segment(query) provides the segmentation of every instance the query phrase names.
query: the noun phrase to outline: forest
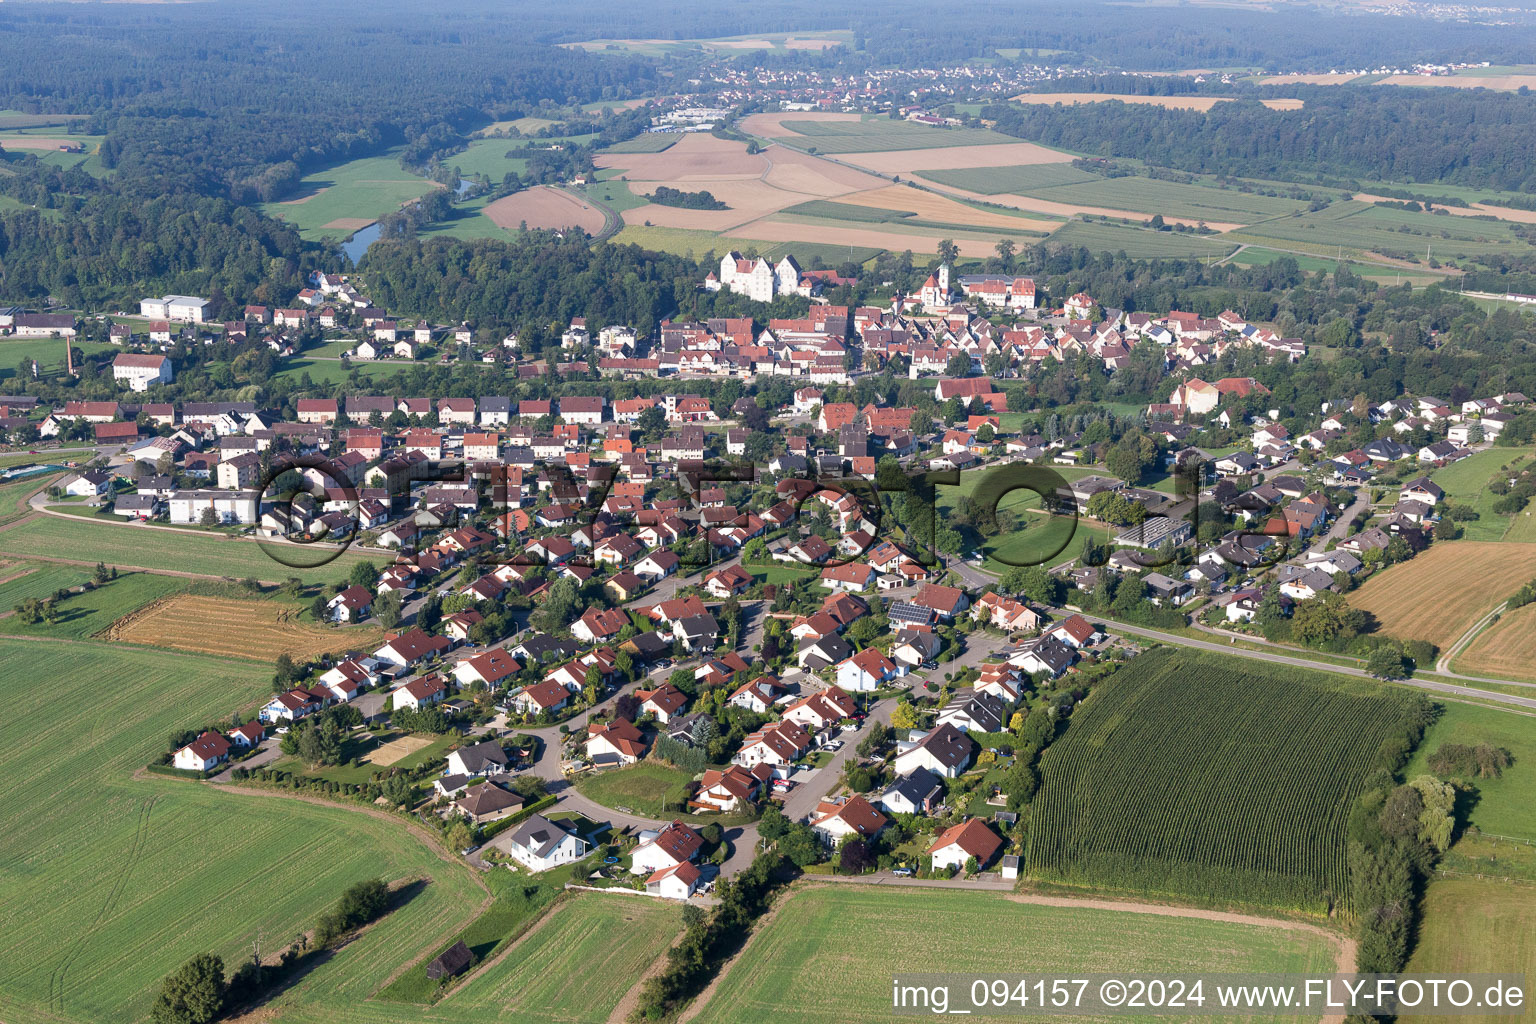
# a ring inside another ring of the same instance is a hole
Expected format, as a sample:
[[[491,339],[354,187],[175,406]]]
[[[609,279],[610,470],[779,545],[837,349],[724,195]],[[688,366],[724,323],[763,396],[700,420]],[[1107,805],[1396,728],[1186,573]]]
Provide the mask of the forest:
[[[524,21],[488,6],[443,10],[370,4],[366,20],[351,18],[343,8],[328,8],[320,18],[314,8],[289,3],[257,4],[178,5],[173,14],[145,5],[71,7],[7,5],[0,17],[0,49],[7,54],[8,73],[0,78],[0,109],[88,114],[87,132],[106,135],[101,161],[151,195],[177,188],[246,203],[283,197],[308,171],[426,137],[425,150],[467,128],[530,113],[546,103],[567,104],[644,95],[657,89],[658,70],[647,61],[602,59],[530,40]]]
[[[1272,110],[1255,101],[1220,102],[1206,112],[1110,102],[1065,106],[991,104],[981,112],[1001,132],[1042,144],[1105,157],[1124,157],[1186,172],[1305,181],[1350,178],[1453,184],[1525,192],[1536,191],[1536,124],[1527,95],[1479,90],[1384,87],[1300,87],[1288,90],[1305,101],[1302,110]]]
[[[130,306],[144,295],[171,292],[209,296],[217,309],[231,302],[277,304],[289,302],[312,269],[339,269],[341,257],[334,249],[302,241],[293,227],[222,198],[179,192],[145,197],[117,187],[115,178],[102,183],[76,168],[65,172],[37,164],[30,173],[0,179],[0,194],[38,202],[40,209],[0,205],[0,294],[13,301],[38,301],[49,296],[79,309]]]

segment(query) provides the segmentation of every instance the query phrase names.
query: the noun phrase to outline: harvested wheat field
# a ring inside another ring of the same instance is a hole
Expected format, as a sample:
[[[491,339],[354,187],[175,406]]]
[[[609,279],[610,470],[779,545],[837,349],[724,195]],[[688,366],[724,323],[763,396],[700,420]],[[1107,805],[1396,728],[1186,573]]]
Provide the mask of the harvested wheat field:
[[[977,227],[996,227],[1018,231],[1052,231],[1061,226],[1060,221],[1033,220],[993,211],[979,210],[952,199],[902,183],[843,197],[840,201],[845,204],[912,213],[919,219],[949,223],[973,225]]]
[[[381,745],[369,754],[362,756],[360,760],[383,767],[390,766],[435,742],[431,736],[405,735]]]
[[[1026,164],[1065,163],[1075,159],[1072,154],[1061,152],[1031,143],[1021,142],[990,145],[979,145],[841,154],[838,159],[883,174],[900,174],[923,170],[975,168]]]
[[[321,226],[323,230],[332,230],[352,232],[363,229],[375,223],[374,219],[364,218],[337,218]]]
[[[769,167],[767,158],[762,155],[748,155],[744,143],[700,133],[687,134],[678,142],[661,153],[609,153],[596,155],[593,162],[598,168],[619,168],[626,179],[655,182],[712,180],[725,177],[754,177],[763,174]]]
[[[1162,96],[1150,96],[1122,94],[1069,92],[1052,93],[1027,93],[1012,97],[1013,101],[1028,105],[1052,105],[1057,104],[1072,105],[1117,100],[1125,103],[1155,105],[1163,108],[1208,111],[1217,103],[1231,101],[1232,97],[1201,96],[1197,95]],[[1303,100],[1293,98],[1263,99],[1262,104],[1271,109],[1282,110],[1301,109]]]
[[[735,149],[737,162],[727,171],[713,175],[692,170],[682,174],[672,161],[652,159],[681,150],[698,135],[688,137],[662,154],[612,154],[611,160],[625,159],[634,165],[622,175],[636,195],[646,195],[662,184],[688,191],[707,190],[730,209],[720,211],[694,210],[651,204],[623,211],[625,223],[714,231],[728,231],[809,200],[839,198],[888,186],[885,179],[781,146],[769,146],[756,155],[747,155],[744,143],[725,142]],[[725,156],[725,151],[715,146],[702,154],[716,163]],[[701,156],[701,147],[694,147],[694,157]],[[698,168],[697,160],[683,166]]]
[[[596,207],[561,189],[550,186],[538,186],[499,199],[484,207],[483,213],[499,227],[516,230],[524,223],[530,228],[562,230],[577,227],[594,236],[601,232],[606,222],[605,214]]]
[[[1437,543],[1412,559],[1377,574],[1348,597],[1351,605],[1375,615],[1380,632],[1401,639],[1425,639],[1445,649],[1481,618],[1536,575],[1536,544],[1459,541]]]
[[[1530,604],[1503,615],[1495,624],[1479,633],[1462,654],[1455,658],[1452,668],[1458,672],[1536,681],[1536,604]]]
[[[99,635],[102,639],[213,654],[219,656],[271,661],[284,652],[298,660],[355,648],[373,648],[383,641],[383,630],[374,627],[331,629],[300,620],[298,610],[275,602],[179,594],[153,602],[116,621]]]
[[[1390,75],[1374,84],[1381,85],[1470,88],[1486,88],[1491,90],[1516,91],[1523,87],[1536,88],[1536,75],[1442,76],[1428,76],[1408,74]]]
[[[802,137],[799,133],[785,126],[784,121],[840,123],[857,122],[863,120],[863,115],[858,113],[843,113],[787,111],[783,112],[753,114],[741,120],[739,127],[746,133],[771,138]]]
[[[1480,203],[1472,203],[1466,207],[1459,207],[1436,204],[1435,208],[1437,212],[1443,208],[1449,215],[1469,217],[1490,216],[1506,221],[1531,224],[1536,222],[1536,211],[1496,206]],[[1353,197],[1356,201],[1401,203],[1403,200],[1360,192]]]
[[[16,150],[24,149],[31,150],[62,151],[85,144],[78,139],[40,137],[27,135],[8,135],[0,140],[0,145],[7,149]]]

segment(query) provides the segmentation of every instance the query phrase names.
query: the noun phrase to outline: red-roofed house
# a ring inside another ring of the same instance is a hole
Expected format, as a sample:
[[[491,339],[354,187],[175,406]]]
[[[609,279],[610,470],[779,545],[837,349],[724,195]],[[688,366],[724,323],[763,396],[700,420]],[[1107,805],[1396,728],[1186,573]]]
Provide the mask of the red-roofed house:
[[[819,803],[812,817],[811,827],[827,846],[834,847],[845,838],[869,839],[879,834],[888,822],[887,818],[862,796],[854,795],[839,801],[825,800]]]
[[[442,677],[435,673],[414,680],[394,692],[393,708],[398,709],[407,708],[411,710],[420,710],[440,702],[447,697],[447,685]]]
[[[185,770],[205,771],[227,760],[230,744],[222,735],[212,731],[202,733],[191,743],[177,751],[172,759],[174,767]]]
[[[872,691],[888,680],[904,674],[905,670],[898,666],[877,649],[872,647],[857,653],[837,666],[837,685],[845,690],[860,691]]]
[[[963,868],[969,859],[974,857],[979,867],[984,867],[1002,847],[1003,841],[979,818],[971,818],[944,831],[929,849],[933,869]]]

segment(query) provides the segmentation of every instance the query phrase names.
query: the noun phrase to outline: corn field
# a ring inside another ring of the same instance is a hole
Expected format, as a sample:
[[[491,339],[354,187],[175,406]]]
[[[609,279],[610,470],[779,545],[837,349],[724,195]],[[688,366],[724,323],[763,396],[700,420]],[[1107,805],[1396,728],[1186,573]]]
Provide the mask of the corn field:
[[[1406,715],[1406,702],[1315,673],[1254,663],[1238,666],[1216,656],[1162,649],[1143,655],[1100,685],[1042,759],[1042,786],[1034,804],[1028,856],[1029,871],[1042,878],[1221,902],[1228,900],[1324,911],[1347,901],[1346,828],[1349,810],[1385,739],[1397,732]]]

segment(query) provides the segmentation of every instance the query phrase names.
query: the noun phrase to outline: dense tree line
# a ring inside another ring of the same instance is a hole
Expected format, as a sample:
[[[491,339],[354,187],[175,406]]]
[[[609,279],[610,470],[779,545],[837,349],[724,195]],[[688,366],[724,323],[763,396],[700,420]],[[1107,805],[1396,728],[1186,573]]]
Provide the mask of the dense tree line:
[[[1536,191],[1536,121],[1530,117],[1528,97],[1490,90],[1308,87],[1294,90],[1306,102],[1302,110],[1271,110],[1256,100],[1241,99],[1217,104],[1205,112],[1110,101],[1072,107],[988,105],[982,115],[997,122],[998,131],[1045,144],[1095,155],[1133,158],[1186,172],[1317,181],[1320,173],[1391,181],[1444,182],[1517,191]]]
[[[240,3],[178,8],[173,18],[141,7],[7,11],[0,23],[0,45],[10,58],[10,72],[0,83],[0,108],[91,115],[87,128],[106,135],[102,163],[156,191],[183,189],[247,202],[281,197],[308,171],[406,141],[427,152],[465,127],[529,112],[543,104],[571,104],[656,92],[658,70],[649,62],[608,60],[531,40],[524,9],[512,17],[490,6],[460,6],[435,12],[391,4],[371,5],[362,19],[335,8],[317,24],[314,10],[295,3]]]
[[[624,322],[647,334],[680,305],[679,295],[693,291],[699,279],[697,264],[681,257],[649,252],[632,245],[589,244],[585,236],[572,232],[562,239],[552,232],[532,231],[511,240],[416,239],[372,246],[362,262],[372,299],[383,306],[447,321],[470,319],[480,323],[511,323],[530,320],[566,325],[573,316],[586,316],[593,327]]]
[[[0,191],[38,209],[0,207],[0,294],[11,300],[37,300],[51,295],[68,305],[96,308],[134,303],[145,295],[172,292],[263,303],[287,303],[304,284],[304,274],[318,267],[339,267],[340,256],[331,249],[303,241],[291,226],[225,199],[180,192],[146,196],[114,179],[99,182],[79,170],[63,172],[32,160],[19,174],[0,179]]]

